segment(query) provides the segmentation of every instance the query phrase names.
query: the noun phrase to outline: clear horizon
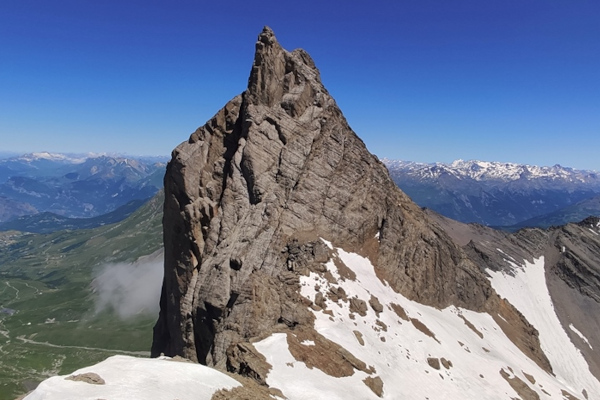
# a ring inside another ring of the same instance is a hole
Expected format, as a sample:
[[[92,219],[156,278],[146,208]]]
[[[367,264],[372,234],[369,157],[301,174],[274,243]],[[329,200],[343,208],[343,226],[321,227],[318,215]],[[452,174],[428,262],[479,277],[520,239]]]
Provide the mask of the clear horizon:
[[[561,3],[507,1],[501,3],[462,1],[448,5],[431,1],[383,3],[346,2],[343,7],[314,1],[291,5],[267,1],[258,6],[239,1],[209,5],[187,0],[175,3],[138,1],[92,3],[60,0],[52,2],[26,1],[7,3],[0,18],[0,43],[4,52],[0,69],[0,116],[1,152],[113,153],[137,155],[166,155],[245,88],[252,63],[256,38],[265,24],[272,28],[284,49],[304,48],[314,59],[324,83],[344,113],[351,127],[377,157],[420,162],[451,162],[457,159],[507,162],[544,166],[560,165],[577,169],[600,170],[600,52],[596,51],[600,38],[600,5],[590,1]]]

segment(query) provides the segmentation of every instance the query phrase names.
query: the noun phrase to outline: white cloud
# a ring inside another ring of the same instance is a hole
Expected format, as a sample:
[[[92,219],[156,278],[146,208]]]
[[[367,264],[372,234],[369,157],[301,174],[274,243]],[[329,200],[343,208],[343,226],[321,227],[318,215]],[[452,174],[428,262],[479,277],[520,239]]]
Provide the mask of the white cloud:
[[[100,267],[92,284],[95,293],[96,313],[106,310],[114,310],[120,318],[127,319],[133,316],[143,314],[158,315],[160,294],[163,277],[163,253],[161,251],[150,256],[141,259],[133,263],[126,263],[106,264]]]

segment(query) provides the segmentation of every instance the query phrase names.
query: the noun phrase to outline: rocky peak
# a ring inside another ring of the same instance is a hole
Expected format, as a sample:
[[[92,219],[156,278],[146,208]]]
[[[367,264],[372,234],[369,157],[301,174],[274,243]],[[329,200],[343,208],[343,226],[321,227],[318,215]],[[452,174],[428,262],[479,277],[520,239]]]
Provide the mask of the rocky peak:
[[[278,42],[273,32],[269,27],[265,27],[257,39],[255,56],[246,93],[248,102],[251,104],[271,107],[279,103],[292,117],[301,115],[311,101],[318,102],[320,97],[318,94],[325,91],[320,80],[319,72],[310,56],[303,49],[298,49],[290,53],[283,49]]]
[[[152,354],[179,355],[203,363],[229,369],[261,380],[262,360],[243,343],[277,332],[312,329],[314,318],[310,307],[319,307],[300,294],[300,277],[314,271],[327,275],[324,265],[333,255],[322,239],[338,247],[367,256],[375,266],[378,278],[406,297],[438,308],[452,304],[479,311],[488,310],[512,323],[511,331],[519,346],[540,364],[550,369],[536,341],[535,331],[513,307],[499,299],[483,274],[436,224],[395,185],[383,164],[367,150],[364,144],[350,128],[334,100],[324,88],[312,59],[302,50],[288,52],[281,47],[270,29],[266,27],[258,37],[255,57],[246,91],[233,99],[208,122],[174,150],[165,175],[165,200],[163,226],[165,245],[165,273],[159,319],[155,327]],[[353,304],[359,309],[371,299],[354,299]],[[344,302],[343,289],[331,295]]]

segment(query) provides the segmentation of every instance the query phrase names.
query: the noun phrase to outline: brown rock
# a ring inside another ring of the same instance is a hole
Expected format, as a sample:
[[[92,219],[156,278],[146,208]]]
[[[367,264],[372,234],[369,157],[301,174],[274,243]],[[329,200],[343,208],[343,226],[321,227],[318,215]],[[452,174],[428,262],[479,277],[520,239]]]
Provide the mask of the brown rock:
[[[356,369],[367,373],[369,370],[364,362],[358,359],[348,351],[339,345],[327,339],[312,329],[297,329],[292,333],[288,333],[287,340],[290,351],[296,360],[303,362],[309,368],[316,368],[329,375],[335,377],[339,377],[352,376]],[[314,341],[314,345],[306,346],[301,344],[306,340]]]
[[[396,314],[402,319],[406,321],[409,321],[409,318],[406,313],[403,307],[397,304],[393,303],[390,304],[390,305]]]
[[[368,376],[363,381],[367,387],[369,387],[378,397],[382,397],[383,395],[383,382],[379,376],[372,377]]]
[[[352,297],[349,301],[349,306],[350,312],[355,313],[357,313],[362,316],[366,316],[367,308],[367,303],[363,300],[356,297]]]
[[[230,347],[227,352],[227,371],[250,377],[262,385],[266,385],[266,377],[272,366],[267,362],[265,357],[255,349],[253,345],[249,343],[239,343]]]
[[[362,333],[356,330],[353,331],[354,334],[361,346],[364,346],[365,344]]]
[[[65,380],[67,380],[78,381],[96,385],[104,385],[105,383],[104,379],[99,376],[98,374],[91,372],[87,373],[75,375],[72,375],[65,378]]]
[[[322,293],[321,292],[317,292],[315,296],[315,304],[323,309],[325,309],[326,308],[325,299]]]
[[[375,311],[377,316],[383,311],[383,305],[379,302],[378,298],[372,295],[371,296],[369,302],[369,304],[374,311]]]
[[[523,400],[539,400],[539,395],[532,389],[522,380],[516,376],[512,376],[503,369],[499,370],[501,375],[518,394]]]
[[[432,338],[438,342],[439,343],[440,343],[433,332],[425,325],[419,320],[416,318],[411,318],[410,320],[413,325],[413,326],[426,335]]]
[[[446,359],[442,357],[440,360],[442,365],[443,365],[445,369],[450,369],[453,365],[451,361]]]
[[[319,237],[351,251],[364,252],[374,262],[377,275],[406,297],[434,307],[457,306],[482,311],[497,297],[481,271],[439,226],[435,223],[394,184],[386,169],[349,127],[342,113],[321,82],[319,72],[309,55],[303,50],[285,51],[268,27],[259,35],[247,90],[234,98],[209,121],[174,150],[165,175],[165,198],[163,228],[165,247],[165,270],[159,318],[154,329],[152,355],[176,355],[223,369],[231,358],[227,352],[239,344],[273,331],[312,326],[314,318],[306,301],[300,294],[299,276],[309,270],[318,270],[331,254]],[[366,316],[367,306],[365,300],[351,299],[351,310]],[[372,302],[373,309],[383,311],[378,302]],[[353,274],[345,271],[345,279],[353,279]],[[231,369],[247,371],[231,363]],[[250,374],[261,376],[252,366]]]
[[[215,392],[211,398],[211,400],[272,400],[278,397],[284,399],[286,398],[280,390],[275,388],[270,388],[259,384],[252,379],[235,374],[228,374],[243,385],[230,389],[222,389]]]
[[[427,360],[428,364],[433,368],[437,370],[441,369],[440,368],[440,360],[437,358],[428,357]]]

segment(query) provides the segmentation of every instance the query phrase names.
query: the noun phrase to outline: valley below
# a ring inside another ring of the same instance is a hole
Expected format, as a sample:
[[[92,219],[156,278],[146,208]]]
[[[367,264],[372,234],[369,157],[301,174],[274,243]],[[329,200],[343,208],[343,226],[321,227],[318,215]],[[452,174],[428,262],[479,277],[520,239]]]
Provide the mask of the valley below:
[[[99,362],[114,354],[148,356],[157,309],[143,309],[124,318],[110,307],[98,308],[98,294],[93,282],[102,272],[105,265],[119,263],[131,264],[142,256],[154,254],[154,259],[161,258],[161,231],[162,199],[160,195],[143,206],[129,218],[119,223],[88,230],[62,231],[44,235],[9,231],[0,233],[0,399],[12,400],[20,394],[32,389],[42,380],[57,374],[63,374],[93,363]]]

